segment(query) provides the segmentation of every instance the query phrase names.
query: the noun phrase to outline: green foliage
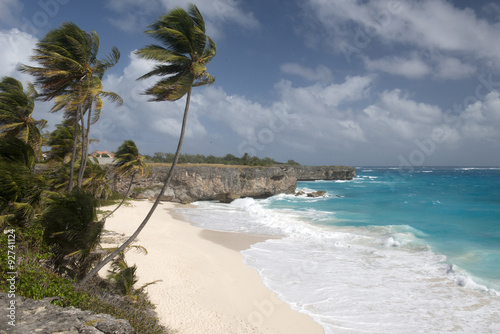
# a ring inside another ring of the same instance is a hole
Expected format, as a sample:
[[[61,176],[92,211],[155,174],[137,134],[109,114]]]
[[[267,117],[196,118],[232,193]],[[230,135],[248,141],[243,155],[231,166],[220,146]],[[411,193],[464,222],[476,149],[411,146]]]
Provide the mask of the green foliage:
[[[34,151],[30,146],[15,138],[4,139],[0,137],[0,227],[7,224],[18,227],[22,226],[32,219],[39,204],[44,184],[44,180],[42,176],[33,174],[31,170],[34,164]]]
[[[99,37],[95,31],[85,32],[74,23],[63,23],[60,27],[51,31],[37,43],[32,60],[38,63],[39,67],[21,65],[19,69],[33,75],[40,90],[39,95],[30,82],[25,91],[21,82],[9,77],[1,78],[0,84],[0,231],[9,230],[15,234],[15,246],[5,233],[0,233],[0,244],[3,249],[15,250],[16,291],[17,295],[37,299],[56,296],[54,303],[60,306],[72,306],[98,313],[108,313],[118,318],[127,319],[138,333],[165,333],[166,329],[159,325],[158,320],[150,311],[153,307],[141,289],[133,289],[137,299],[133,302],[110,292],[115,289],[103,280],[95,279],[96,285],[87,286],[85,290],[76,288],[76,280],[82,277],[103,254],[98,244],[104,223],[96,219],[97,198],[106,198],[110,192],[106,176],[107,170],[96,163],[86,163],[89,126],[98,120],[103,104],[101,96],[117,103],[122,101],[115,93],[103,91],[101,80],[105,71],[119,60],[119,52],[115,47],[106,59],[98,61]],[[34,173],[35,158],[40,154],[42,139],[40,132],[46,122],[32,119],[36,98],[46,101],[55,100],[52,111],[66,110],[65,122],[49,135],[44,137],[45,144],[51,147],[44,175]],[[0,290],[9,290],[7,271],[12,262],[7,251],[0,252]],[[68,175],[73,173],[75,166],[80,168],[78,184],[82,189],[65,195],[55,192],[70,184]],[[83,118],[85,112],[88,126],[85,130]],[[75,160],[84,151],[82,161]]]
[[[192,87],[212,84],[215,80],[207,71],[206,66],[216,54],[216,46],[212,39],[205,33],[205,24],[202,16],[195,4],[188,4],[188,12],[181,8],[175,8],[153,22],[145,33],[151,37],[157,39],[163,45],[149,45],[135,52],[139,57],[158,62],[154,69],[139,78],[141,80],[156,76],[164,77],[151,87],[147,89],[145,93],[152,96],[151,101],[174,101],[178,100],[191,91]]]
[[[40,266],[36,258],[34,258],[29,261],[22,261],[17,268],[18,275],[18,279],[16,283],[16,294],[27,298],[31,298],[36,300],[46,298],[54,298],[53,304],[64,307],[71,306],[96,313],[107,313],[119,319],[123,319],[128,320],[136,333],[153,334],[167,334],[172,332],[160,324],[158,320],[150,311],[155,307],[148,300],[146,295],[141,293],[134,300],[118,297],[110,293],[110,287],[103,281],[95,282],[92,287],[87,287],[84,289],[76,289],[74,281],[62,277],[54,273],[48,269]],[[9,291],[5,280],[7,275],[3,275],[0,281],[0,290]]]
[[[158,280],[153,282],[147,283],[137,289],[133,286],[138,282],[138,278],[136,274],[137,267],[136,265],[130,266],[127,263],[125,259],[125,252],[121,252],[118,257],[114,259],[111,265],[111,270],[108,271],[108,278],[116,289],[123,295],[132,297],[137,299],[139,295],[143,292],[146,287],[152,284],[155,284]],[[146,253],[147,254],[146,248],[139,246],[133,246],[133,248],[137,249]],[[128,251],[131,248],[127,248]]]
[[[144,157],[140,155],[136,145],[132,140],[125,140],[120,146],[116,152],[116,157],[113,164],[113,169],[114,173],[120,176],[132,178],[136,176],[141,177],[149,174],[149,170],[148,166],[144,163]]]
[[[246,152],[240,159],[232,154],[228,154],[223,157],[218,157],[211,155],[207,156],[199,154],[194,155],[192,154],[181,154],[178,162],[184,164],[188,163],[197,164],[212,164],[235,165],[258,166],[266,166],[279,165],[284,163],[278,162],[271,158],[267,157],[262,159],[256,156],[251,156]],[[164,163],[172,163],[174,158],[174,154],[168,153],[156,152],[153,156],[145,155],[146,160],[149,162]],[[298,163],[289,159],[286,165],[299,165]]]
[[[97,221],[96,212],[97,201],[94,197],[81,191],[77,190],[66,196],[55,199],[50,203],[39,219],[44,229],[43,242],[51,247],[52,252],[55,254],[54,263],[58,272],[63,273],[75,278],[81,278],[87,273],[92,263],[100,258],[94,253],[99,242],[101,233],[103,226],[103,222]]]
[[[7,138],[17,138],[26,144],[30,145],[38,158],[41,158],[41,153],[42,137],[40,131],[46,124],[45,120],[38,121],[32,118],[35,104],[34,99],[36,92],[32,84],[28,83],[28,88],[25,92],[21,82],[11,77],[3,77],[0,83],[0,137]]]
[[[107,176],[108,170],[109,170],[107,166],[103,166],[98,163],[97,159],[94,158],[94,160],[89,160],[86,167],[82,184],[82,190],[92,194],[98,199],[106,199],[112,194],[112,190],[110,186],[110,181]]]
[[[47,163],[54,165],[62,165],[70,162],[73,146],[74,126],[67,120],[62,124],[58,124],[55,130],[51,132],[48,138],[47,146],[51,148],[47,156]],[[81,132],[81,128],[78,127],[79,132]]]

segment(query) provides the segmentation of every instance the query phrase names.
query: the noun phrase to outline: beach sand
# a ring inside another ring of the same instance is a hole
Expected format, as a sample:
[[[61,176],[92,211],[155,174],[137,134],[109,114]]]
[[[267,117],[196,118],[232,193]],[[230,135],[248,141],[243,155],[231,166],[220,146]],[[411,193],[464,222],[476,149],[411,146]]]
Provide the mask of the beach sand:
[[[159,205],[148,224],[134,243],[145,247],[149,251],[147,255],[131,250],[126,253],[126,259],[129,265],[136,263],[139,280],[136,287],[151,281],[163,280],[146,288],[152,302],[157,306],[156,310],[162,323],[180,334],[245,334],[249,333],[282,334],[323,334],[323,329],[307,315],[293,310],[275,294],[265,287],[257,271],[245,265],[240,250],[247,249],[252,244],[265,240],[264,238],[234,233],[217,232],[200,229],[182,220],[171,212],[175,204],[164,202]],[[111,217],[107,219],[105,229],[129,236],[143,220],[153,203],[148,201],[134,201],[128,206],[123,206]],[[99,274],[104,277],[107,273],[104,268]]]

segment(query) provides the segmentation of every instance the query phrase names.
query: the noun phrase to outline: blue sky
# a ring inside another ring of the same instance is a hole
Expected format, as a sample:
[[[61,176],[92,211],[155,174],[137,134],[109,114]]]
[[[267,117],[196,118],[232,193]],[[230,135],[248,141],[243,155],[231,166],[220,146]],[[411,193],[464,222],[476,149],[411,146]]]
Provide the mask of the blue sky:
[[[100,55],[104,57],[114,45],[122,52],[120,62],[104,78],[104,89],[119,93],[126,102],[122,107],[106,104],[100,120],[92,130],[92,137],[100,140],[91,149],[113,151],[126,139],[133,139],[143,154],[175,151],[185,99],[175,102],[148,102],[141,92],[156,80],[135,81],[154,64],[134,57],[133,51],[154,42],[142,33],[149,23],[171,8],[193,2],[199,7],[207,24],[207,33],[217,44],[217,55],[207,68],[216,79],[215,85],[196,89],[193,94],[183,153],[220,155],[248,153],[281,161],[293,159],[303,164],[323,165],[327,164],[413,166],[450,165],[499,166],[500,160],[500,4],[493,1],[410,0],[406,1],[372,0],[198,0],[103,0],[99,1],[53,0],[0,0],[0,76],[13,76],[25,82],[31,78],[14,70],[18,63],[30,63],[29,56],[38,39],[64,22],[73,21],[85,30],[95,30],[101,37]],[[52,129],[61,119],[61,114],[49,114],[50,103],[37,103],[35,118],[47,119]]]

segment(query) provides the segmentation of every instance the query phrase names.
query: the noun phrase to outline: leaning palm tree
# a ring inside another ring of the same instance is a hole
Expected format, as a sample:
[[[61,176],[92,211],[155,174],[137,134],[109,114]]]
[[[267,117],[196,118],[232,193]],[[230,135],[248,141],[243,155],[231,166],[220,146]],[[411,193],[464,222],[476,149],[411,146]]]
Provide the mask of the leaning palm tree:
[[[118,210],[125,201],[132,187],[132,185],[136,177],[140,178],[149,174],[149,166],[145,164],[144,157],[139,154],[136,144],[131,140],[125,140],[115,153],[116,157],[113,163],[113,171],[116,176],[118,176],[130,178],[130,183],[122,201],[120,203],[114,210],[101,219],[104,220]]]
[[[0,137],[6,138],[13,137],[17,138],[26,144],[30,145],[33,149],[37,158],[41,158],[42,137],[40,131],[47,122],[44,120],[36,120],[32,118],[35,104],[34,100],[36,92],[32,84],[28,82],[28,88],[25,92],[21,82],[11,77],[3,77],[0,83]]]
[[[205,85],[212,84],[215,80],[207,71],[206,64],[216,55],[216,46],[212,39],[206,35],[204,19],[195,4],[189,4],[187,13],[182,7],[173,9],[153,23],[145,33],[161,42],[163,45],[149,45],[135,52],[142,58],[159,62],[154,69],[139,78],[140,80],[156,76],[165,77],[144,92],[152,97],[150,101],[176,101],[187,95],[179,140],[175,156],[163,186],[150,211],[138,228],[127,241],[95,267],[79,284],[83,284],[94,275],[106,264],[119,254],[138,236],[149,220],[158,205],[163,194],[168,187],[180,155],[187,119],[192,88]]]
[[[18,69],[23,72],[27,72],[36,77],[35,83],[40,89],[39,98],[45,101],[52,100],[59,96],[71,95],[75,106],[74,127],[74,139],[73,152],[70,164],[70,174],[68,186],[69,193],[73,186],[73,177],[77,146],[78,124],[82,119],[84,111],[84,104],[87,99],[94,84],[93,78],[100,73],[102,64],[97,58],[100,42],[98,34],[94,31],[86,32],[80,29],[75,23],[64,23],[58,28],[51,30],[38,44],[31,59],[38,63],[40,67],[21,65]],[[57,111],[60,104],[56,103],[52,111]],[[112,55],[117,53],[117,49],[113,48]]]

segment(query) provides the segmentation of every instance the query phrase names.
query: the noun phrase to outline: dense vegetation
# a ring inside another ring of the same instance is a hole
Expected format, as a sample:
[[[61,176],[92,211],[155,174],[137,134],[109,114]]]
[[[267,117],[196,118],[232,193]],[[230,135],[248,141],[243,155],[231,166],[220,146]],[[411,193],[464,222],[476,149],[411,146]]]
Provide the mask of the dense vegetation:
[[[212,164],[235,165],[258,166],[269,166],[283,164],[282,162],[278,162],[271,158],[267,157],[262,159],[256,156],[250,156],[246,153],[241,157],[237,157],[231,154],[228,154],[223,157],[218,157],[211,155],[207,156],[200,154],[182,154],[179,156],[178,163],[187,164],[187,163],[198,164]],[[156,152],[153,156],[145,155],[146,162],[165,163],[172,163],[175,155],[171,153],[166,153]],[[299,165],[298,163],[292,160],[288,160],[287,165]]]
[[[126,141],[119,150],[115,165],[108,167],[88,159],[89,128],[98,121],[103,105],[102,97],[121,103],[120,97],[113,93],[104,91],[101,80],[106,70],[118,61],[119,53],[116,48],[103,60],[98,60],[99,38],[96,32],[85,32],[73,23],[65,23],[50,32],[37,44],[32,58],[40,67],[21,65],[20,70],[35,76],[35,84],[27,83],[26,88],[16,79],[7,76],[0,80],[0,229],[0,242],[2,250],[0,254],[0,290],[15,296],[22,296],[37,299],[54,296],[53,303],[62,306],[72,306],[129,320],[137,333],[168,333],[151,311],[154,307],[148,300],[142,288],[136,288],[135,266],[129,267],[122,251],[116,258],[108,280],[93,275],[87,285],[81,282],[112,250],[103,248],[100,242],[105,220],[97,215],[98,207],[106,200],[119,197],[111,191],[110,181],[106,176],[111,168],[121,177],[139,178],[146,174],[147,168],[132,141]],[[41,132],[47,121],[33,119],[37,100],[54,102],[52,112],[64,111],[64,121],[52,132],[42,136]],[[42,173],[36,171],[36,162],[42,159],[41,146],[49,147]],[[15,284],[10,280],[12,272],[16,272]]]

